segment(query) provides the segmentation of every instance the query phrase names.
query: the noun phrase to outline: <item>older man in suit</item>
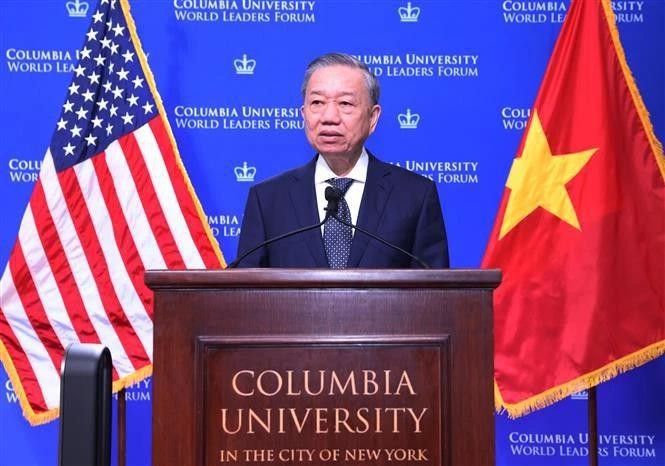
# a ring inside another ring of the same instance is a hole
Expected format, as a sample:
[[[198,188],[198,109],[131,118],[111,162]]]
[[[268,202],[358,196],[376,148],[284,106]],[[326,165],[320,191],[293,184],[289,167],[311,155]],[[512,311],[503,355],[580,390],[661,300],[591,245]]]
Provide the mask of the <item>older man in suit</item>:
[[[325,217],[325,187],[333,186],[344,194],[339,207],[339,217],[369,231],[416,256],[432,267],[444,268],[449,266],[447,243],[442,214],[436,186],[432,181],[403,169],[380,161],[365,149],[364,142],[375,129],[381,112],[378,81],[365,65],[349,55],[333,53],[324,55],[311,62],[306,71],[302,89],[304,100],[302,110],[307,138],[318,154],[306,165],[286,172],[256,185],[250,190],[243,220],[238,252],[238,257],[267,239],[322,221]],[[243,267],[354,268],[398,268],[421,267],[406,255],[346,226],[334,219],[329,219],[321,229],[316,229],[278,241],[251,254],[238,265]]]

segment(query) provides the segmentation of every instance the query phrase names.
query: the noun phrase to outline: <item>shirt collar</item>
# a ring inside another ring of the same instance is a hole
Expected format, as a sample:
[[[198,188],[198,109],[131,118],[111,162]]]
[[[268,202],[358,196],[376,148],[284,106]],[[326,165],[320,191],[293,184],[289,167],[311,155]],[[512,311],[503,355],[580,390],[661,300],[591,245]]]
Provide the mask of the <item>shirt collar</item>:
[[[365,148],[363,147],[361,155],[353,168],[344,178],[348,178],[352,179],[356,182],[365,183],[367,175],[369,157]],[[315,169],[315,184],[323,183],[329,179],[338,177],[330,168],[324,158],[319,153]]]

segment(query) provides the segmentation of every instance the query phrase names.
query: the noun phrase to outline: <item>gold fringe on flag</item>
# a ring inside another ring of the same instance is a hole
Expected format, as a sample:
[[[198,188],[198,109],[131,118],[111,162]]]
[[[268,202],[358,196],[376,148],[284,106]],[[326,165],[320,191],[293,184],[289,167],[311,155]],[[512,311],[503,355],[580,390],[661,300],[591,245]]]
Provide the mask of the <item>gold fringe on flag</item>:
[[[655,135],[648,111],[645,105],[630,69],[627,63],[623,47],[620,40],[614,13],[612,9],[610,0],[601,0],[609,30],[610,30],[612,41],[627,85],[629,89],[638,114],[643,126],[662,176],[665,182],[665,159],[662,145]]]
[[[30,425],[35,426],[47,423],[55,419],[59,416],[59,409],[57,408],[38,414],[34,412],[29,402],[13,362],[1,339],[0,342],[0,359],[6,370],[10,381],[13,387],[14,393],[16,394],[24,416],[28,421]]]
[[[620,374],[640,366],[660,356],[665,354],[665,340],[662,340],[627,356],[612,362],[597,370],[581,376],[566,383],[543,392],[518,403],[512,404],[506,403],[502,398],[498,384],[494,381],[495,401],[495,409],[500,414],[504,409],[510,418],[517,418],[553,404],[577,392],[588,389],[611,379]]]

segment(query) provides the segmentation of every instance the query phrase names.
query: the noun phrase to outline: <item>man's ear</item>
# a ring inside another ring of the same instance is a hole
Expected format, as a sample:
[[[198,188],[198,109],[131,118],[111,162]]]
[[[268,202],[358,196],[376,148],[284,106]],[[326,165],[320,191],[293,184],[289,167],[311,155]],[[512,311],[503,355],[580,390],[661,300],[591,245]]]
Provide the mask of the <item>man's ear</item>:
[[[380,105],[376,104],[370,110],[370,134],[374,132],[375,129],[379,119],[381,113],[381,109]]]

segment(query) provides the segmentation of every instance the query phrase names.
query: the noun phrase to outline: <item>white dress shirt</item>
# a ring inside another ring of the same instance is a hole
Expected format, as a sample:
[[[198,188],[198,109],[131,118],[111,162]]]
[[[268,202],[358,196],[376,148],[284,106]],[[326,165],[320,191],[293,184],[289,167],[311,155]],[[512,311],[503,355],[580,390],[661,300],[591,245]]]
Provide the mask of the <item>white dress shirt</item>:
[[[344,196],[348,204],[353,225],[357,223],[360,207],[366,181],[368,166],[368,155],[364,147],[360,157],[350,172],[341,178],[350,178],[354,180]],[[327,204],[325,197],[325,188],[331,185],[325,181],[332,178],[340,178],[331,169],[323,157],[319,154],[315,170],[314,178],[317,202],[317,207],[320,221],[324,220],[326,213],[325,208]]]

